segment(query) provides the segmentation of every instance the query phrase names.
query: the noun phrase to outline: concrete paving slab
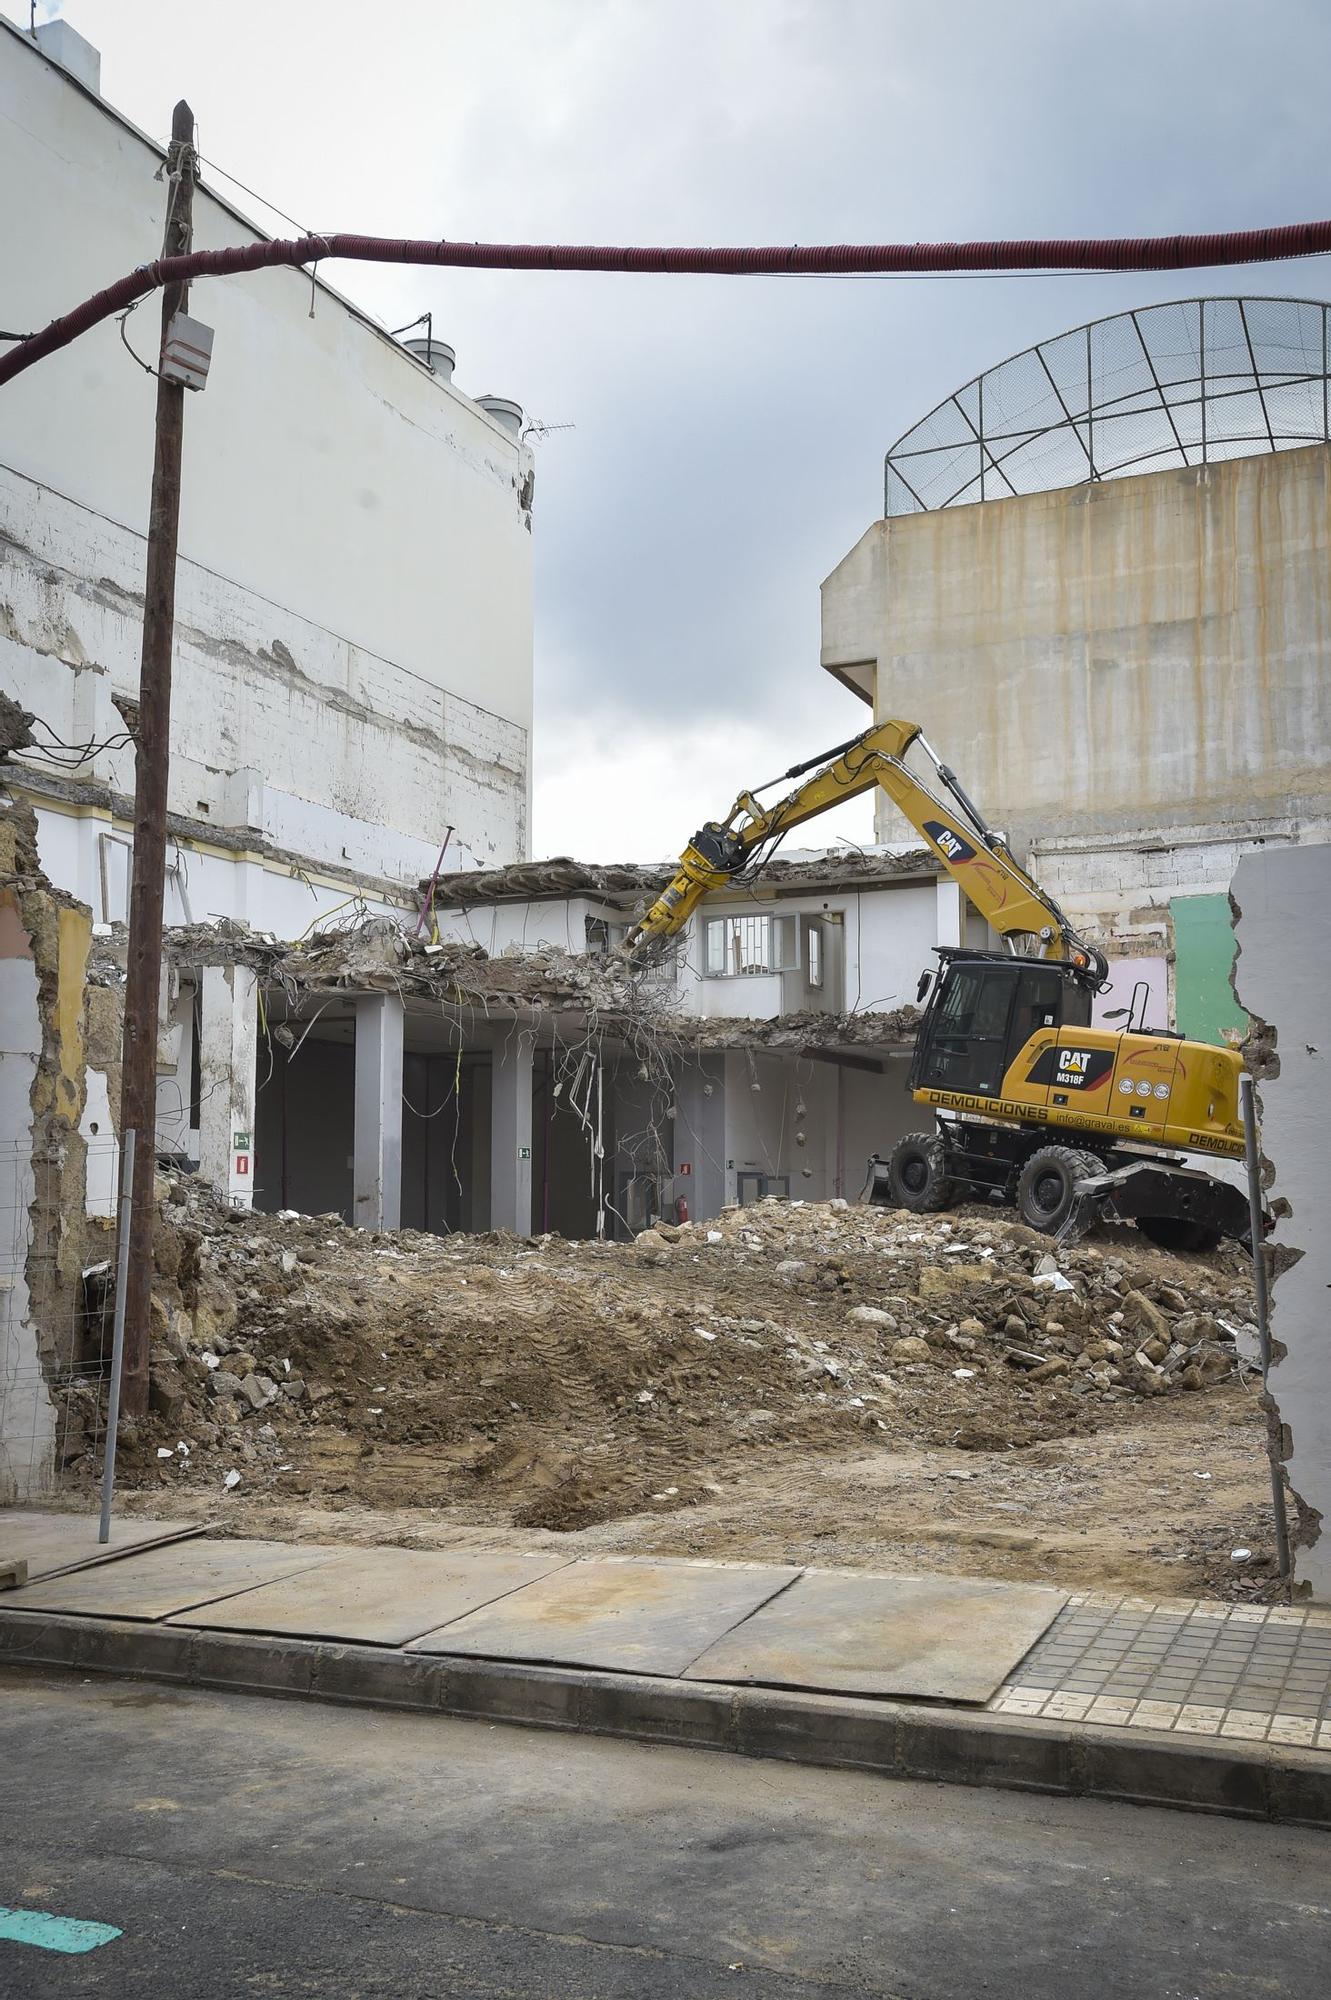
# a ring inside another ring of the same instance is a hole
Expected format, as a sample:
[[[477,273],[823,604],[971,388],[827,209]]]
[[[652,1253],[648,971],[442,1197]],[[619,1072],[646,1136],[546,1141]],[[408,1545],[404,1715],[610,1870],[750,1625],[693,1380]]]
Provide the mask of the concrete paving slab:
[[[512,1661],[555,1663],[675,1677],[729,1629],[794,1582],[801,1571],[789,1567],[700,1564],[626,1559],[578,1562],[415,1642],[413,1650]]]
[[[5,1595],[4,1608],[19,1611],[46,1611],[156,1621],[183,1610],[333,1561],[340,1551],[329,1548],[243,1540],[204,1541],[200,1540],[128,1554],[117,1562],[48,1578]]]
[[[399,1646],[569,1565],[571,1557],[516,1554],[412,1551],[389,1547],[352,1549],[317,1567],[172,1616],[168,1623],[237,1631],[261,1632]]]
[[[205,1533],[205,1524],[176,1521],[112,1519],[108,1544],[98,1544],[99,1516],[5,1507],[0,1510],[0,1561],[26,1560],[29,1582],[86,1566],[115,1560],[128,1551],[167,1544]]]
[[[902,1696],[976,1704],[987,1701],[1044,1632],[1065,1603],[1067,1593],[1048,1588],[960,1579],[806,1571],[793,1586],[716,1642],[689,1666],[687,1679],[832,1691],[849,1695]]]

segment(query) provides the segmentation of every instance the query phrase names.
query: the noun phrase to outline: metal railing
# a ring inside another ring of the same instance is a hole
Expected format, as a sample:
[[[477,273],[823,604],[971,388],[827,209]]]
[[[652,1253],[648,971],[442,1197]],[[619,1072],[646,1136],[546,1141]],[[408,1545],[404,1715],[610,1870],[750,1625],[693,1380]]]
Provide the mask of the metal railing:
[[[1083,484],[1135,473],[1188,466],[1331,441],[1331,304],[1298,298],[1213,297],[1182,300],[1121,313],[1076,328],[1010,357],[957,390],[902,436],[886,453],[884,513],[892,516]]]

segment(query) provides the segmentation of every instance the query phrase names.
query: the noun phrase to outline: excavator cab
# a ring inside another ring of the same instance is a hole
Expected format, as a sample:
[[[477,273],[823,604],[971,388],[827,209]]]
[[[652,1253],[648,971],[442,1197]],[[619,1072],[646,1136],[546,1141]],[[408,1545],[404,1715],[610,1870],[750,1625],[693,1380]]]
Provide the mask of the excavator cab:
[[[1092,993],[1084,977],[1069,963],[1044,961],[998,953],[945,947],[938,952],[942,963],[918,1031],[909,1089],[938,1089],[975,1098],[997,1098],[1015,1056],[1039,1030],[1090,1026]]]

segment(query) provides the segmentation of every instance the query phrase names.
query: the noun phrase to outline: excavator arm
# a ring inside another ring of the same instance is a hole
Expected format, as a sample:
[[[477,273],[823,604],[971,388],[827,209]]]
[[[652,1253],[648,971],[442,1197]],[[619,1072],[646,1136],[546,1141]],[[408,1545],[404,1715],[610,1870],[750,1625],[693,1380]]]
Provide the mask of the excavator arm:
[[[1012,856],[1001,836],[991,830],[952,772],[935,754],[916,723],[886,719],[845,743],[783,773],[781,778],[740,794],[724,821],[707,823],[684,850],[674,877],[625,940],[624,949],[632,957],[679,932],[703,897],[762,864],[787,832],[837,805],[881,785],[974,906],[1014,951],[1068,963],[1096,991],[1106,983],[1107,967],[1103,956],[1077,935],[1052,899]],[[952,803],[947,804],[915,777],[902,760],[916,744],[932,764]],[[755,795],[786,779],[804,779],[774,805],[763,806]]]

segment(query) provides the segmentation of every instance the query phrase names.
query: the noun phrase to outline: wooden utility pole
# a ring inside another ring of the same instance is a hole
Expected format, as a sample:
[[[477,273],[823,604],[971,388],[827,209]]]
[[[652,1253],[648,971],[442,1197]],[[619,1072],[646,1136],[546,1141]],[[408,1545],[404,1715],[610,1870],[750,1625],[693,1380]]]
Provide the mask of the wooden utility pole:
[[[148,1389],[159,998],[161,977],[175,584],[180,497],[185,387],[158,374],[156,407],[156,434],[146,566],[136,764],[134,831],[121,1089],[121,1135],[135,1131],[137,1163],[133,1182],[125,1320],[123,1406],[128,1414],[141,1415],[147,1410]],[[167,164],[167,213],[162,255],[179,255],[192,247],[192,205],[195,171],[194,120],[187,102],[175,105]],[[173,316],[187,306],[188,286],[171,284],[162,291],[162,350]]]

